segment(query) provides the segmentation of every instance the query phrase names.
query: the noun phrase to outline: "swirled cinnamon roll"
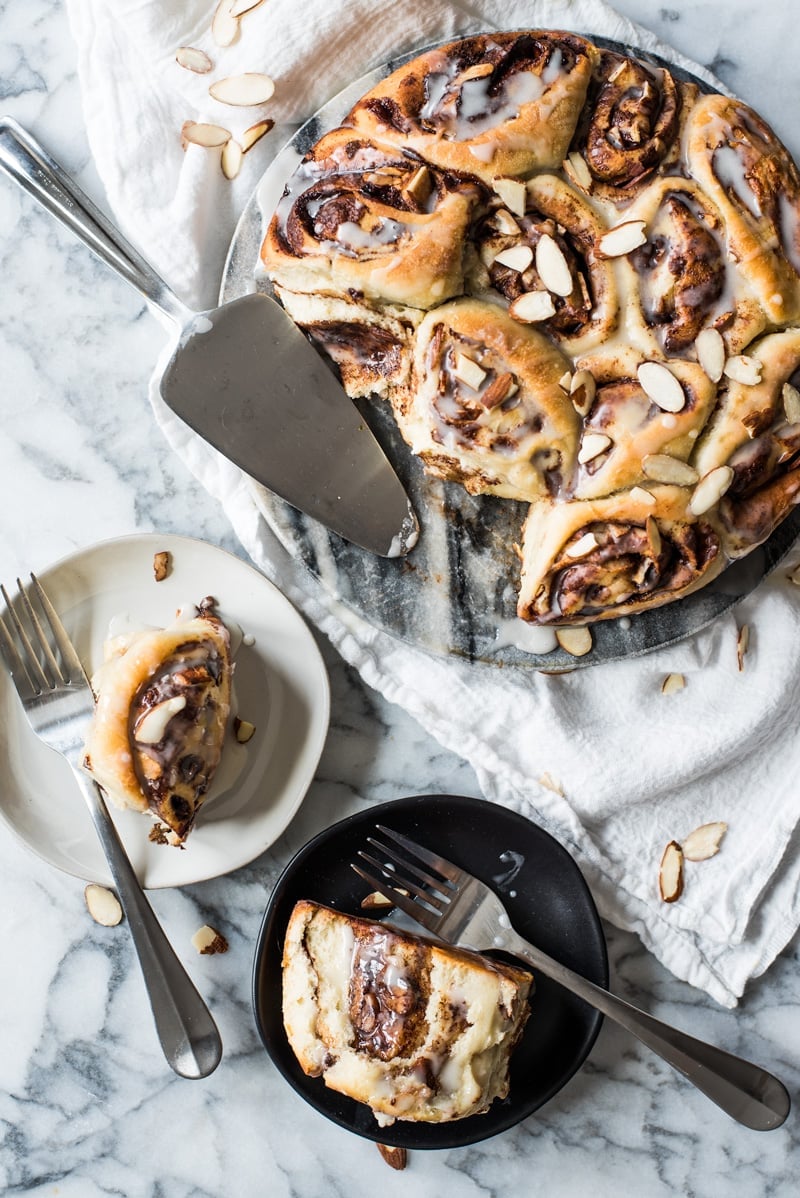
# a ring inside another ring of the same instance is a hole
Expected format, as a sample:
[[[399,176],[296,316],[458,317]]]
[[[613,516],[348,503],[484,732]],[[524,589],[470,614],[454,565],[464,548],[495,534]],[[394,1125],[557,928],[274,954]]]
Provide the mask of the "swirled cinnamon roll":
[[[587,40],[570,33],[536,31],[519,33],[495,33],[465,38],[419,56],[386,78],[356,104],[345,121],[374,139],[404,146],[440,168],[476,175],[489,184],[496,178],[525,176],[534,169],[561,165],[585,97],[597,51]]]
[[[645,329],[652,333],[657,345],[669,356],[695,354],[695,340],[703,328],[716,328],[722,335],[729,352],[735,355],[766,327],[767,317],[747,278],[728,253],[726,225],[720,212],[695,182],[676,178],[657,180],[647,186],[626,213],[626,220],[644,220],[648,240],[631,254],[630,261],[638,276],[631,293]]]
[[[415,386],[409,401],[396,405],[395,412],[402,435],[432,475],[462,483],[468,491],[522,499],[556,490],[574,468],[579,423],[578,416],[559,385],[567,361],[544,336],[513,320],[500,307],[472,299],[450,302],[426,316],[417,333],[415,357]]]
[[[336,294],[352,290],[373,301],[429,308],[463,291],[463,245],[473,208],[483,192],[478,183],[433,169],[395,149],[380,147],[357,137],[352,130],[336,129],[317,144],[291,178],[262,244],[261,258],[272,279],[286,291]]]
[[[627,204],[656,172],[677,173],[679,169],[680,134],[682,111],[693,103],[699,91],[694,85],[677,82],[668,70],[603,49],[596,68],[580,123],[573,144],[573,152],[583,158],[588,169],[588,180],[582,168],[577,172],[578,182],[582,176],[593,196],[617,204]]]
[[[652,485],[638,491],[622,492],[602,499],[556,504],[540,501],[532,505],[523,532],[523,561],[518,607],[519,617],[538,624],[581,624],[631,614],[676,600],[708,583],[726,565],[719,532],[709,516],[694,516],[689,508],[690,494],[685,487]]]
[[[771,322],[786,323],[800,316],[800,175],[787,150],[762,118],[742,102],[716,95],[701,98],[688,116],[685,135],[687,167],[724,215],[730,252],[751,284]]]
[[[527,202],[524,216],[515,216],[498,206],[478,223],[473,238],[479,255],[467,282],[476,293],[493,289],[512,303],[527,292],[545,290],[551,295],[554,312],[538,326],[571,354],[580,354],[607,339],[616,329],[619,317],[616,282],[612,263],[598,255],[598,244],[605,229],[594,210],[573,188],[553,174],[536,175],[526,186]]]

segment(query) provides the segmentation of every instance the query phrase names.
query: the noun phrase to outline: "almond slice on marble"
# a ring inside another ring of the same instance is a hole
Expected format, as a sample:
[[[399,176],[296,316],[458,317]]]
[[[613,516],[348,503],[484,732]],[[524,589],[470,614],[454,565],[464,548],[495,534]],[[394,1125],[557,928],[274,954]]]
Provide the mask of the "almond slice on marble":
[[[685,486],[695,485],[700,477],[695,468],[679,459],[667,454],[650,454],[643,457],[642,468],[645,475],[653,481]]]
[[[237,19],[261,5],[265,0],[232,0],[230,7],[230,14],[233,18]]]
[[[739,629],[737,635],[737,662],[739,672],[743,672],[744,666],[744,659],[749,647],[750,634],[749,625],[743,624]]]
[[[537,271],[542,282],[547,289],[557,295],[563,297],[569,296],[572,292],[574,285],[569,265],[558,243],[548,234],[543,234],[536,245],[535,259]]]
[[[653,506],[656,502],[655,496],[648,490],[639,486],[634,486],[630,492],[630,498],[635,502],[642,503],[648,506]]]
[[[705,328],[700,332],[695,340],[695,348],[700,366],[711,381],[717,383],[722,377],[726,360],[726,349],[724,341],[718,330],[713,328]]]
[[[500,208],[494,213],[493,222],[496,229],[503,235],[515,236],[521,233],[520,227],[512,215],[506,209]]]
[[[724,367],[725,376],[744,385],[757,385],[761,380],[762,363],[750,356],[741,354],[728,358]]]
[[[637,369],[637,375],[640,383],[648,398],[665,412],[675,413],[680,411],[685,407],[686,398],[682,385],[675,375],[666,366],[656,362],[643,362]]]
[[[568,653],[573,656],[580,657],[590,652],[593,646],[592,634],[590,628],[586,626],[557,627],[554,631],[559,645]]]
[[[588,165],[582,155],[576,152],[572,152],[567,156],[562,165],[566,173],[569,174],[578,185],[586,190],[590,190],[592,183],[592,178]]]
[[[264,119],[249,127],[241,136],[239,140],[243,154],[247,153],[254,145],[274,127],[274,120],[270,119]]]
[[[721,841],[727,831],[728,825],[722,821],[718,821],[705,824],[697,828],[684,839],[682,847],[684,859],[696,862],[706,860],[714,856],[719,850]]]
[[[478,391],[486,378],[486,373],[478,363],[462,353],[456,353],[453,373],[456,378],[474,391]]]
[[[555,308],[550,292],[543,290],[538,290],[525,293],[512,302],[509,308],[509,314],[515,319],[524,323],[535,323],[547,320],[555,314]]]
[[[800,391],[790,383],[786,382],[783,386],[782,391],[782,398],[787,421],[791,424],[795,424],[800,423]]]
[[[499,177],[492,181],[492,188],[514,215],[521,217],[525,215],[527,195],[525,185],[518,180],[509,178]]]
[[[98,924],[108,927],[116,926],[121,922],[123,914],[122,908],[116,895],[109,889],[96,883],[90,883],[85,887],[84,894],[85,902],[90,915]]]
[[[221,79],[211,84],[209,88],[209,94],[218,101],[232,106],[245,107],[256,106],[267,102],[274,93],[274,81],[267,75],[254,72],[247,72],[242,74]]]
[[[219,148],[225,145],[231,138],[231,132],[224,127],[214,124],[202,123],[191,121],[185,121],[182,127],[181,134],[182,143],[188,143],[200,146],[204,148]]]
[[[732,483],[734,476],[734,470],[726,465],[714,468],[699,481],[691,497],[689,505],[689,509],[693,515],[701,515],[715,505],[726,492]]]
[[[566,557],[575,558],[579,558],[587,554],[597,547],[598,543],[595,533],[587,532],[575,542],[567,546],[564,552]]]
[[[533,260],[533,251],[528,244],[518,244],[507,248],[499,253],[494,260],[495,264],[507,267],[522,274],[530,266]]]
[[[572,402],[579,415],[585,417],[591,409],[596,395],[596,385],[595,378],[589,370],[583,369],[577,371],[572,378],[569,389]]]
[[[232,180],[237,176],[241,168],[243,157],[243,150],[241,145],[238,141],[231,137],[225,144],[222,150],[221,161],[222,172],[227,179]]]
[[[676,901],[680,896],[683,890],[683,853],[681,847],[676,841],[672,840],[667,845],[663,854],[659,870],[659,891],[661,899],[665,902],[670,903]]]
[[[544,774],[539,777],[538,781],[541,786],[565,798],[565,792],[561,784],[546,771]]]
[[[582,440],[580,449],[578,455],[578,459],[579,464],[584,464],[591,461],[605,451],[612,443],[612,439],[608,436],[604,434],[592,433],[587,433]]]
[[[230,46],[236,39],[239,33],[239,20],[231,15],[232,0],[220,0],[212,19],[211,30],[213,38],[217,45],[223,48]]]
[[[176,61],[182,67],[195,73],[202,74],[210,72],[213,66],[211,59],[203,50],[197,48],[184,46],[179,48],[176,53]]]
[[[686,687],[686,681],[684,675],[677,673],[671,673],[666,676],[661,685],[661,693],[667,695],[676,693]]]
[[[389,1166],[398,1171],[405,1169],[407,1164],[407,1151],[405,1147],[387,1145],[379,1142],[377,1145],[380,1155]]]
[[[619,224],[608,231],[600,237],[598,244],[598,251],[604,258],[612,258],[625,256],[646,242],[645,221],[641,220],[634,220]]]
[[[201,955],[213,955],[227,952],[229,947],[228,941],[218,930],[207,924],[201,927],[191,938],[192,945]]]

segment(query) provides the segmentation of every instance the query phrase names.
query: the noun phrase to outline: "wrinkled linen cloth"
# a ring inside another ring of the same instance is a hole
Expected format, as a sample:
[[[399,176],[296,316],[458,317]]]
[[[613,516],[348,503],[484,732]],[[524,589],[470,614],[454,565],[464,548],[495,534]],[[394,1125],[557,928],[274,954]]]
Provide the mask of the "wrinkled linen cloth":
[[[726,1005],[734,1006],[749,979],[763,973],[800,923],[800,856],[798,852],[800,741],[795,732],[795,701],[800,655],[800,594],[782,566],[734,611],[689,640],[641,658],[553,676],[432,657],[376,629],[334,598],[283,549],[256,503],[252,483],[176,419],[159,398],[157,368],[150,390],[155,417],[171,445],[211,494],[221,503],[250,558],[325,634],[368,684],[412,714],[442,745],[470,760],[486,797],[532,817],[566,845],[582,868],[604,918],[637,934],[665,967]],[[116,220],[186,303],[198,308],[213,306],[235,223],[266,166],[295,128],[344,86],[388,59],[441,38],[487,29],[552,27],[607,37],[659,53],[717,84],[703,69],[686,61],[598,0],[473,0],[466,4],[423,0],[268,0],[243,18],[239,40],[226,49],[217,48],[210,34],[212,0],[68,0],[90,144]],[[240,132],[264,114],[276,120],[276,128],[247,155],[239,178],[223,179],[217,153],[181,148],[179,131],[185,119],[208,120]],[[721,819],[730,826],[717,857],[686,867],[685,894],[674,904],[661,902],[657,887],[658,861],[668,840],[680,840],[699,824]],[[276,80],[274,100],[260,110],[227,108],[208,98],[208,79],[250,70],[266,72]],[[205,48],[216,65],[213,76],[195,75],[175,64],[175,50],[181,45]],[[686,689],[669,696],[660,694],[661,680],[672,671],[686,675]],[[743,672],[737,666],[737,625],[752,629]]]

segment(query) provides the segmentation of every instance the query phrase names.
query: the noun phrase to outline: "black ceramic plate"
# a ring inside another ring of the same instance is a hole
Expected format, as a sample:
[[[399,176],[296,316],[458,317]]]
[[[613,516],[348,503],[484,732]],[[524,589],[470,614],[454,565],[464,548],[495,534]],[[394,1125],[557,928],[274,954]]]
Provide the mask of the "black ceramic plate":
[[[321,1078],[309,1078],[302,1071],[288,1043],[283,1027],[281,1008],[281,962],[284,935],[292,909],[299,899],[311,899],[351,914],[362,914],[360,904],[368,888],[349,866],[377,821],[408,835],[470,871],[495,888],[506,902],[514,929],[555,958],[603,987],[608,985],[608,968],[605,940],[596,907],[576,863],[558,842],[526,818],[486,801],[464,797],[427,795],[407,798],[372,807],[326,829],[306,845],[290,863],[275,887],[259,935],[254,966],[253,998],[256,1023],[265,1048],[280,1072],[302,1097],[330,1120],[367,1139],[414,1149],[452,1148],[475,1143],[512,1127],[538,1109],[565,1085],[583,1063],[599,1031],[603,1016],[538,973],[530,1020],[512,1059],[509,1097],[493,1104],[488,1113],[438,1125],[397,1122],[382,1129],[368,1107],[327,1088]]]

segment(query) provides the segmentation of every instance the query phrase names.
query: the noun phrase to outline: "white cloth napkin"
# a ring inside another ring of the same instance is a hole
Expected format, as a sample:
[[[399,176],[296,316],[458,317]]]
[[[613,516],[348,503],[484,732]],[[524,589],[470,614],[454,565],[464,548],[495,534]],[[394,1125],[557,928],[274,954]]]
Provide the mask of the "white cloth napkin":
[[[800,856],[796,852],[800,811],[800,741],[795,732],[795,698],[800,659],[800,593],[781,568],[732,614],[683,644],[635,660],[551,677],[433,658],[377,631],[335,600],[283,550],[258,510],[248,480],[165,410],[153,382],[151,396],[157,420],[173,447],[225,509],[250,557],[318,625],[370,685],[414,715],[441,743],[472,762],[486,796],[535,818],[574,853],[606,919],[634,931],[668,968],[726,1005],[734,1006],[748,980],[765,970],[800,924]],[[434,39],[485,28],[563,27],[639,45],[680,62],[679,57],[598,0],[474,0],[463,4],[432,0],[269,0],[243,18],[240,40],[223,51],[210,38],[211,0],[67,0],[79,54],[79,70],[90,143],[112,207],[121,226],[188,304],[212,306],[235,222],[265,167],[286,135],[333,95],[375,64]],[[222,178],[217,157],[193,146],[182,152],[178,134],[184,119],[211,120],[240,132],[263,113],[226,108],[207,97],[208,78],[177,67],[174,54],[181,44],[205,48],[215,63],[214,77],[250,70],[265,71],[277,82],[268,110],[277,128],[247,155],[244,172],[231,184]],[[721,852],[711,861],[688,865],[681,901],[667,906],[657,895],[657,871],[663,847],[701,824],[718,819],[730,825]],[[688,684],[682,692],[662,697],[660,683],[670,672],[684,673]],[[737,624],[752,629],[743,673],[737,669]]]

